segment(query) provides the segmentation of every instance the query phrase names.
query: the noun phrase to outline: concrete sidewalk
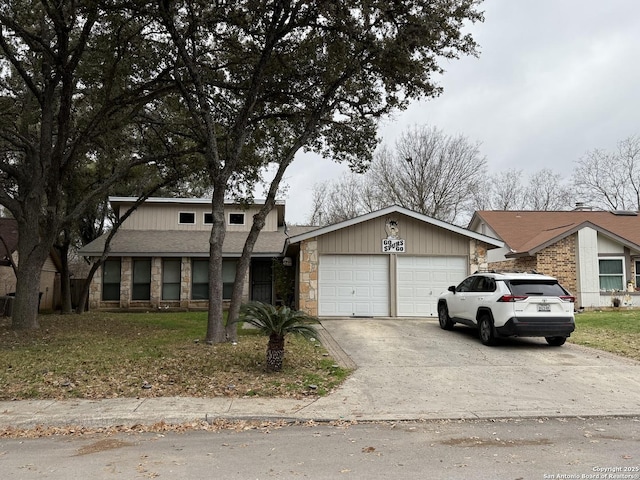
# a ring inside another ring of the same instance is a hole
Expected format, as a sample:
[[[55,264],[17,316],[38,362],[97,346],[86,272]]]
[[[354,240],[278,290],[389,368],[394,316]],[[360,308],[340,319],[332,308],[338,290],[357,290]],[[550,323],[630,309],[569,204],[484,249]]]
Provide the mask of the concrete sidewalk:
[[[640,416],[640,363],[598,351],[569,344],[559,348],[546,346],[544,340],[522,341],[493,348],[485,347],[465,329],[447,333],[437,328],[437,321],[408,319],[362,320],[324,320],[320,338],[335,360],[344,366],[359,366],[342,386],[326,397],[302,399],[227,398],[194,398],[172,397],[130,399],[6,401],[0,403],[0,427],[30,428],[38,425],[102,427],[124,425],[245,419],[304,421],[360,421],[594,416]]]

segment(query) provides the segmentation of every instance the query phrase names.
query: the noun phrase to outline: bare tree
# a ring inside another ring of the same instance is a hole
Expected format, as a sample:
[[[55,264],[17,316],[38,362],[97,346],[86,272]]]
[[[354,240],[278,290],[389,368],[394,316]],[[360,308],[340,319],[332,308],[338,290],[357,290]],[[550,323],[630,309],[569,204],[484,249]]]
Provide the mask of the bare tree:
[[[562,210],[566,210],[573,207],[575,197],[571,186],[563,181],[560,176],[549,169],[543,169],[528,176],[528,184],[525,190],[525,205],[527,210],[545,211]]]
[[[589,202],[592,206],[605,209],[622,210],[640,210],[640,136],[636,135],[627,138],[619,142],[615,152],[597,149],[587,152],[577,163],[574,182],[575,188],[582,201]]]
[[[489,177],[486,192],[488,192],[488,209],[501,210],[525,210],[524,204],[525,200],[524,190],[521,182],[521,178],[523,174],[522,170],[506,170],[498,173]]]
[[[384,145],[377,151],[370,169],[362,178],[358,191],[354,191],[354,184],[340,180],[326,189],[330,192],[321,208],[327,217],[343,218],[350,213],[360,214],[392,205],[398,205],[444,221],[462,223],[467,219],[475,194],[481,187],[483,179],[486,175],[486,161],[480,154],[478,144],[470,141],[462,135],[451,136],[434,127],[416,126],[406,131],[396,143],[394,150]],[[336,199],[352,200],[358,212],[350,212],[336,203]]]
[[[367,193],[371,191],[370,187],[365,183],[365,177],[358,174],[353,173],[340,178],[336,183],[324,181],[313,186],[313,208],[309,223],[320,225],[329,225],[353,218],[376,209]]]
[[[533,173],[526,173],[522,170],[507,170],[489,176],[478,191],[474,195],[474,210],[535,210],[539,211],[564,210],[572,208],[574,197],[572,186],[566,182],[556,173],[549,169],[544,169]]]

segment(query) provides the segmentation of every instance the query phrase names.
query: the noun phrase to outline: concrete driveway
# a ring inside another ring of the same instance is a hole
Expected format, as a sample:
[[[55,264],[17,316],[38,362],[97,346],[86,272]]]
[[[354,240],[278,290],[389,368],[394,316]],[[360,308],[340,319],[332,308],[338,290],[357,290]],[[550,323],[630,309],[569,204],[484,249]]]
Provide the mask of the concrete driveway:
[[[640,363],[595,350],[568,344],[561,347],[549,347],[543,339],[509,339],[494,347],[481,345],[474,330],[456,325],[453,331],[441,330],[436,319],[324,319],[321,325],[358,367],[356,371],[336,392],[304,408],[300,413],[317,417],[355,419],[479,418],[541,416],[640,415]]]

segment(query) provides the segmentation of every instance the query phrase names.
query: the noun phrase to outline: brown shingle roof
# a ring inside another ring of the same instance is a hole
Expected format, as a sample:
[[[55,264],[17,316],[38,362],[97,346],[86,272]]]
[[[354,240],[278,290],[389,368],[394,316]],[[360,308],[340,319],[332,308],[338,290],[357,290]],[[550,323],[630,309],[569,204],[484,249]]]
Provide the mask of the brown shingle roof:
[[[205,257],[209,255],[209,245],[210,231],[185,231],[173,230],[169,231],[155,230],[119,230],[112,239],[110,254],[114,256],[201,256]],[[261,232],[254,248],[253,255],[278,255],[282,253],[287,235],[284,231],[282,227],[277,232]],[[242,252],[248,232],[226,232],[223,248],[223,255],[230,256],[239,256]],[[80,255],[87,256],[97,256],[102,254],[107,235],[103,235],[80,250]],[[289,236],[303,231],[310,227],[289,227]]]
[[[604,233],[634,249],[640,250],[640,216],[628,214],[618,214],[606,211],[589,211],[578,210],[574,211],[476,211],[472,224],[484,223],[488,226],[517,254],[523,254],[532,255],[541,249],[575,232],[584,227],[589,226]]]

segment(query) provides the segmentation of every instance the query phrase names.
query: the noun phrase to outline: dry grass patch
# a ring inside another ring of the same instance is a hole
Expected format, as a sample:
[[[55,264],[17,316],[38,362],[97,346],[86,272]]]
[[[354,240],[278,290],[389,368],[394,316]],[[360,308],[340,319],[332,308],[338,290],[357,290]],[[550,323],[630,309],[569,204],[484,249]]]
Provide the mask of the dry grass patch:
[[[611,311],[588,312],[576,314],[576,329],[569,339],[573,343],[579,344],[606,351],[640,361],[640,311],[634,310],[613,310]]]
[[[264,366],[267,338],[257,336],[249,330],[241,331],[237,345],[225,344],[210,346],[201,341],[206,331],[206,314],[202,312],[134,314],[101,312],[82,315],[49,315],[40,317],[41,328],[33,332],[13,331],[5,318],[0,325],[0,400],[48,398],[92,398],[180,396],[213,397],[225,396],[300,397],[326,394],[345,379],[349,372],[337,366],[318,342],[294,337],[288,338],[283,371],[278,373],[266,373]]]

